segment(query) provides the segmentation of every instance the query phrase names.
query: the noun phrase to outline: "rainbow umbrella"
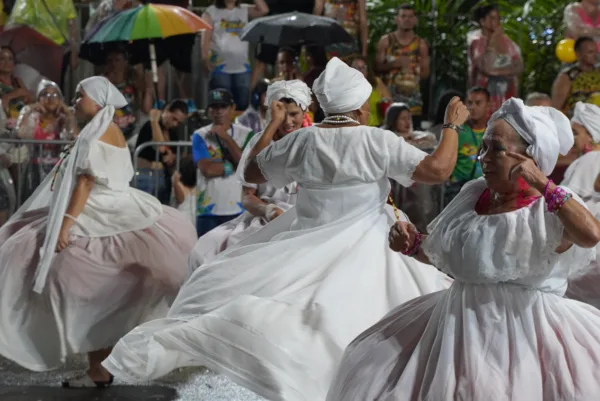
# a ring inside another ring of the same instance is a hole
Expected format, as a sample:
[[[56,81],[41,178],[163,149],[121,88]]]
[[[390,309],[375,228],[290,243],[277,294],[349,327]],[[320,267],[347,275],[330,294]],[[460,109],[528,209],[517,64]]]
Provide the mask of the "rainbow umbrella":
[[[176,6],[157,4],[143,4],[137,7],[119,12],[102,21],[96,28],[91,30],[82,43],[80,51],[80,56],[93,62],[92,57],[97,52],[98,46],[109,47],[120,42],[130,46],[135,46],[136,42],[147,43],[154,82],[157,83],[156,44],[165,39],[183,35],[194,35],[201,31],[211,29],[211,25],[189,10]],[[171,49],[177,51],[182,49]]]

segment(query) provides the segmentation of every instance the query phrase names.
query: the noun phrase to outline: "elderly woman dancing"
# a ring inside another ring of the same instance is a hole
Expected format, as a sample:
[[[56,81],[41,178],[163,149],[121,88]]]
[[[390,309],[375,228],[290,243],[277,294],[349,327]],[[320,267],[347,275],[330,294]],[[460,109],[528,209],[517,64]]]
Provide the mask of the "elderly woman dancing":
[[[449,176],[456,159],[457,133],[448,127],[437,150],[430,156],[408,144],[392,132],[366,126],[371,86],[361,74],[334,57],[314,85],[313,90],[328,116],[322,125],[300,129],[273,143],[279,122],[274,118],[251,150],[245,176],[247,182],[283,187],[295,181],[300,186],[296,206],[238,244],[196,270],[184,286],[166,318],[142,325],[123,338],[103,365],[115,375],[132,382],[159,377],[178,367],[200,365],[227,375],[238,383],[271,400],[315,401],[324,399],[332,376],[344,349],[354,336],[386,314],[390,309],[417,296],[445,288],[450,280],[434,268],[390,251],[387,246],[387,231],[393,220],[385,208],[390,187],[388,176],[409,186],[414,180],[429,183],[441,182]],[[465,107],[456,98],[447,111],[450,127],[463,123],[469,114]]]
[[[412,254],[421,261],[430,262],[456,278],[450,289],[418,298],[399,307],[358,337],[347,349],[327,398],[331,401],[398,400],[484,400],[505,401],[596,400],[600,391],[600,311],[582,303],[563,298],[569,275],[584,267],[596,254],[592,248],[600,241],[600,224],[588,211],[580,198],[565,187],[558,187],[546,178],[553,170],[559,153],[566,154],[574,143],[568,119],[557,110],[547,107],[526,107],[520,99],[510,99],[493,115],[483,139],[481,159],[484,177],[467,184],[440,216],[429,226],[429,236],[421,235],[408,223],[397,223],[390,232],[390,245],[393,250]]]
[[[153,197],[130,187],[129,183],[134,173],[125,139],[119,128],[112,122],[114,110],[127,104],[124,97],[105,77],[93,77],[82,81],[78,87],[76,110],[78,116],[89,121],[73,146],[64,154],[58,164],[11,220],[0,229],[0,354],[33,371],[46,371],[59,367],[68,354],[87,353],[90,365],[88,372],[63,382],[64,387],[104,387],[111,384],[113,378],[100,364],[120,337],[136,326],[152,317],[164,315],[188,273],[186,256],[192,248],[196,237],[195,229],[181,212],[163,206]]]
[[[229,247],[233,246],[288,210],[296,203],[297,187],[295,182],[278,189],[267,182],[259,185],[249,183],[244,180],[243,173],[250,152],[262,133],[253,137],[247,145],[240,160],[238,172],[243,187],[242,203],[246,211],[236,218],[208,232],[198,240],[189,258],[190,269],[195,269]],[[304,82],[297,80],[275,82],[268,87],[265,102],[272,107],[266,116],[278,124],[271,124],[271,129],[275,129],[276,133],[265,133],[276,141],[297,130],[302,127],[305,115],[312,101],[312,93]]]

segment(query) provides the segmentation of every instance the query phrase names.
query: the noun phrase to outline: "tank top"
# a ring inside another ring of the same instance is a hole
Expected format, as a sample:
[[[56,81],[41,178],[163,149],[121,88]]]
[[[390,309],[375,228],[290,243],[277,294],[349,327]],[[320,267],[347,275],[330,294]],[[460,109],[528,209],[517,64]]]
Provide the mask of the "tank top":
[[[564,107],[563,111],[568,117],[572,117],[573,111],[576,103],[580,101],[593,104],[600,107],[600,71],[597,69],[587,72],[581,70],[578,65],[575,65],[567,68],[565,72],[571,81],[571,89]]]
[[[206,13],[212,19],[213,25],[212,39],[210,50],[210,61],[214,68],[213,74],[232,74],[245,73],[250,71],[249,57],[249,47],[248,42],[241,41],[240,34],[248,22],[248,7],[236,7],[230,10],[225,8],[218,8],[213,5],[206,8]]]
[[[406,72],[398,69],[390,70],[385,77],[385,82],[389,89],[395,102],[402,102],[408,104],[412,115],[419,116],[422,114],[422,109],[423,103],[420,88],[420,39],[417,35],[412,41],[403,46],[397,39],[393,33],[387,35],[388,39],[389,45],[386,51],[386,62],[392,63],[402,56],[408,56],[410,60],[410,67]]]

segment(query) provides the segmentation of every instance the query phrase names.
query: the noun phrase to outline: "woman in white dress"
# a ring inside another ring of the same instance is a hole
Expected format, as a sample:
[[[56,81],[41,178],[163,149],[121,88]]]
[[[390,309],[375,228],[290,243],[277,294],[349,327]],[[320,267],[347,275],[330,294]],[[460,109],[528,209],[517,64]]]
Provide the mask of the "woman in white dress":
[[[575,106],[573,116],[571,120],[574,136],[575,148],[582,156],[573,162],[566,171],[564,178],[561,184],[569,188],[583,199],[591,213],[598,219],[600,215],[600,106],[578,102]],[[581,301],[600,308],[600,246],[596,248],[597,253],[596,260],[592,263],[592,267],[582,275],[570,277],[568,289],[566,293],[567,297]]]
[[[503,401],[596,401],[600,392],[600,311],[580,302],[563,298],[569,274],[575,273],[595,256],[593,248],[600,239],[600,223],[589,213],[580,199],[566,188],[556,186],[546,178],[552,171],[560,154],[567,154],[573,143],[569,121],[563,114],[549,107],[526,107],[520,99],[510,99],[493,115],[483,139],[481,159],[484,177],[469,183],[429,227],[429,237],[421,236],[410,223],[398,223],[390,231],[391,249],[413,255],[423,262],[430,262],[456,279],[450,289],[417,298],[397,308],[354,340],[347,349],[327,397],[329,401],[401,400],[420,401],[486,400]]]
[[[243,186],[242,201],[245,211],[238,217],[210,231],[198,239],[189,259],[190,269],[195,269],[213,258],[221,252],[242,240],[291,208],[296,202],[297,187],[296,183],[291,183],[281,188],[277,188],[267,182],[260,185],[252,184],[245,181],[243,177],[243,168],[239,168],[238,174]],[[277,132],[268,134],[276,141],[301,128],[306,113],[312,101],[312,93],[305,83],[299,80],[275,82],[268,86],[265,101],[268,106],[273,102],[280,102],[284,104],[286,111],[286,116],[279,126],[270,126]],[[246,146],[240,160],[239,166],[245,166],[250,152],[263,133],[254,136]]]
[[[361,74],[334,57],[312,87],[321,106],[329,115],[323,125],[303,128],[273,143],[273,138],[286,113],[285,104],[274,102],[269,127],[253,147],[245,174],[246,182],[282,187],[296,181],[299,187],[297,205],[260,230],[197,269],[182,288],[167,317],[140,326],[121,339],[103,365],[113,374],[130,382],[156,378],[182,366],[204,366],[271,400],[302,401],[323,400],[344,349],[354,336],[386,314],[390,309],[417,296],[446,288],[450,280],[434,268],[393,252],[387,247],[387,232],[393,221],[385,207],[390,188],[388,176],[409,186],[414,180],[430,183],[442,182],[450,175],[456,160],[457,133],[448,128],[437,150],[431,156],[408,144],[392,132],[366,126],[371,86]],[[456,99],[448,110],[448,122],[458,126],[468,117],[467,108]]]
[[[128,186],[134,172],[124,136],[112,121],[115,108],[123,107],[127,103],[119,91],[104,77],[92,77],[81,82],[78,87],[76,110],[79,117],[90,120],[73,146],[30,198],[0,232],[0,354],[30,370],[45,371],[59,367],[68,354],[88,353],[90,367],[87,372],[63,383],[64,387],[104,387],[112,383],[112,377],[100,364],[117,340],[134,327],[152,317],[163,316],[187,275],[187,255],[192,248],[196,237],[195,230],[184,215],[173,209],[162,206],[155,198]]]

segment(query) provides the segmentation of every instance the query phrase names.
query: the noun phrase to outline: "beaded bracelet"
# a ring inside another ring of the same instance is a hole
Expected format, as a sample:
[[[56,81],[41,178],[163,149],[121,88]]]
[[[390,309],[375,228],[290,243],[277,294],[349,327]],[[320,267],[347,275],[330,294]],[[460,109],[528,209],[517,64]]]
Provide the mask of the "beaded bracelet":
[[[548,207],[548,211],[551,213],[557,213],[572,196],[572,195],[565,190],[557,186],[552,192],[548,193],[547,189],[549,184],[548,184],[545,191],[544,196],[546,200]]]
[[[422,240],[422,235],[419,231],[418,233],[417,231],[414,242],[412,246],[408,251],[404,252],[401,252],[405,255],[411,257],[416,255],[420,249],[421,244]]]

